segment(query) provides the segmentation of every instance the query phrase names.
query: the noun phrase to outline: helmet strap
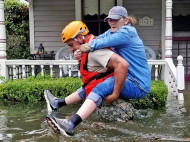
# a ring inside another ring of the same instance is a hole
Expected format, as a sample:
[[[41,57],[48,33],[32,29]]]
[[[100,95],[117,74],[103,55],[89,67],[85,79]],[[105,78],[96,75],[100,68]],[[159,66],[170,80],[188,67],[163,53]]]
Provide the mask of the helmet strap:
[[[82,42],[80,41],[76,38],[74,38],[75,41],[81,43],[79,44],[83,44],[85,39],[83,35],[82,36],[83,41]]]

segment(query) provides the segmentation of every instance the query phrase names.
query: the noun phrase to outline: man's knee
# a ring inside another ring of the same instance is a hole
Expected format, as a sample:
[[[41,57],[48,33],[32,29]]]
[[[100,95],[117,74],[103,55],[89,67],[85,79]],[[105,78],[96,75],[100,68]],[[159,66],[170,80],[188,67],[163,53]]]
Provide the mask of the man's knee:
[[[88,95],[87,99],[90,99],[93,100],[96,104],[98,108],[102,102],[102,97],[99,95],[93,92],[92,92]]]
[[[79,96],[81,99],[85,99],[86,97],[86,95],[84,89],[82,87],[77,90],[77,91],[79,95]]]

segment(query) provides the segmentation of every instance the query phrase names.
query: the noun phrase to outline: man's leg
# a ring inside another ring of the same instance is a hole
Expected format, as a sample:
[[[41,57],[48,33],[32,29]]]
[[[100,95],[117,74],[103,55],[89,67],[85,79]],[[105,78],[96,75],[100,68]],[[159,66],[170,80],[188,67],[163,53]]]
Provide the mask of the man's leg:
[[[85,120],[97,107],[98,106],[102,103],[102,99],[109,95],[113,92],[114,82],[114,78],[112,77],[110,77],[103,82],[98,84],[92,91],[87,98],[81,107],[76,114],[80,116],[81,120]],[[147,94],[141,90],[140,89],[136,83],[127,79],[126,79],[120,96],[119,97],[123,99],[138,99],[142,98]]]
[[[87,98],[76,114],[73,115],[69,120],[65,121],[62,122],[64,123],[59,123],[58,126],[61,125],[65,132],[68,133],[72,132],[72,134],[74,133],[74,129],[80,122],[84,120],[92,114],[97,107],[102,103],[102,99],[109,95],[113,92],[114,84],[114,78],[112,77],[110,77],[103,82],[98,84],[92,91]],[[133,98],[135,98],[139,95],[135,94],[138,92],[134,90],[139,90],[138,86],[133,82],[132,82],[127,79],[126,79],[124,87],[122,90],[121,94],[121,98],[126,99]]]
[[[60,131],[65,135],[73,135],[74,131],[74,124],[70,122],[75,122],[75,125],[79,125],[76,123],[81,123],[77,120],[81,120],[76,116],[72,118],[72,121],[69,121],[65,119],[59,119],[54,116],[51,112],[48,113],[50,114],[46,116],[46,119],[48,124],[55,132],[59,132]],[[45,90],[45,98],[48,98],[50,95],[52,99],[46,99],[47,103],[49,103],[49,107],[51,107],[57,105],[57,109],[62,106],[72,104],[80,101],[86,98],[86,96],[82,88],[80,88],[75,92],[63,99],[61,99],[55,98],[50,92],[47,96],[47,90]],[[51,100],[51,105],[49,102]],[[64,130],[67,129],[67,131]]]
[[[97,94],[91,92],[85,101],[80,108],[76,114],[72,115],[72,116],[69,120],[65,119],[59,119],[52,115],[51,114],[46,117],[47,121],[51,121],[63,134],[68,135],[73,135],[74,131],[74,128],[81,122],[85,119],[101,104],[102,100],[101,96],[100,96]],[[52,128],[54,128],[53,126]]]
[[[70,119],[70,120],[73,124],[75,128],[80,122],[84,120],[92,114],[97,107],[101,104],[103,99],[107,96],[113,92],[114,81],[114,77],[110,77],[103,82],[98,84],[92,91],[88,96],[87,98],[80,108],[77,112],[77,113],[73,115]]]
[[[47,103],[48,108],[48,112],[52,112],[53,110],[57,110],[61,107],[63,106],[72,104],[80,101],[86,98],[86,96],[84,90],[82,88],[82,87],[80,88],[75,92],[68,96],[62,99],[57,98],[53,96],[49,90],[45,90],[44,93],[45,98]]]
[[[94,100],[88,99],[86,99],[82,106],[80,108],[77,112],[76,114],[80,116],[81,120],[85,120],[88,116],[90,116],[91,113],[94,112],[94,111],[97,107],[96,102],[95,104]]]
[[[102,94],[100,95],[94,92],[92,92],[90,93],[85,101],[77,112],[77,113],[72,116],[69,120],[70,124],[73,124],[70,126],[73,126],[72,129],[74,132],[74,128],[81,122],[91,115],[95,110],[102,102],[102,99],[108,95],[110,94],[107,94],[106,96],[106,92],[107,93],[111,91],[108,90],[112,90],[111,89],[109,84],[106,88],[107,89],[102,89],[106,91],[105,92],[102,98]],[[102,87],[104,88],[105,87],[104,84],[100,83],[100,84],[98,88],[102,88]],[[109,79],[108,83],[110,81]],[[114,83],[115,82],[111,83],[114,84]]]
[[[70,95],[66,97],[65,98],[65,104],[68,105],[73,104],[77,102],[81,101],[85,98],[81,98],[81,96],[77,93],[79,92],[75,92]]]
[[[114,78],[112,77],[110,77],[103,82],[98,84],[92,91],[87,98],[83,104],[77,112],[77,113],[72,116],[68,121],[70,123],[66,123],[69,125],[70,131],[71,129],[73,133],[74,132],[74,128],[82,121],[84,120],[92,114],[97,107],[101,104],[103,99],[107,96],[111,94],[113,92],[114,84]],[[145,95],[144,94],[139,88],[137,84],[130,80],[126,79],[125,83],[121,92],[120,98],[127,99],[136,99],[140,98]]]

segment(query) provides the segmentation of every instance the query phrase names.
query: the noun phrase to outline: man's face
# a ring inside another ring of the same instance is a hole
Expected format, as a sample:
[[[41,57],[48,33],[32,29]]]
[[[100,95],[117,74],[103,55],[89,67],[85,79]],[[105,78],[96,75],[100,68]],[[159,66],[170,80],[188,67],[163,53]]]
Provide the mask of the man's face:
[[[70,49],[73,53],[78,49],[80,49],[80,45],[82,45],[77,41],[74,40],[74,39],[70,39],[66,42],[67,44],[70,48]]]

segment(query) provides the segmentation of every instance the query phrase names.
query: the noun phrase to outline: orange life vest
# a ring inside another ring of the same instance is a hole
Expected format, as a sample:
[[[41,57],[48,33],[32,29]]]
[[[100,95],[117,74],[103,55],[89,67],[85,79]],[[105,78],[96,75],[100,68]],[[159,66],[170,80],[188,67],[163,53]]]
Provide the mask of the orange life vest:
[[[80,63],[80,72],[82,77],[83,87],[85,91],[87,97],[89,94],[95,86],[101,82],[102,82],[109,77],[113,76],[114,74],[113,69],[109,69],[105,72],[104,73],[96,72],[89,72],[87,68],[88,58],[88,53],[84,53]],[[88,43],[92,37],[94,39],[96,38],[92,36],[94,35],[89,35],[89,36],[85,41],[85,43]]]

